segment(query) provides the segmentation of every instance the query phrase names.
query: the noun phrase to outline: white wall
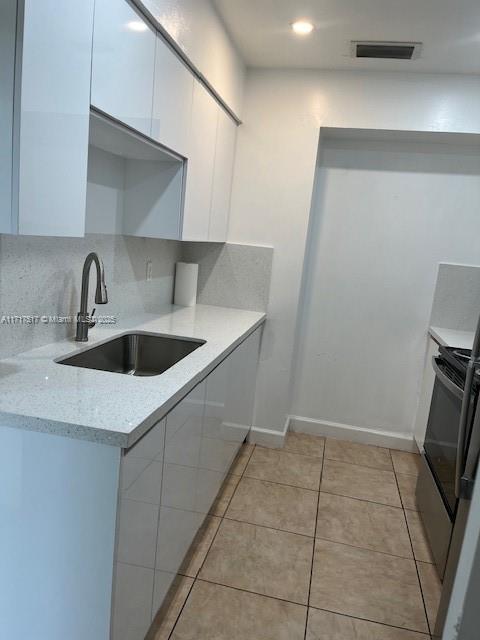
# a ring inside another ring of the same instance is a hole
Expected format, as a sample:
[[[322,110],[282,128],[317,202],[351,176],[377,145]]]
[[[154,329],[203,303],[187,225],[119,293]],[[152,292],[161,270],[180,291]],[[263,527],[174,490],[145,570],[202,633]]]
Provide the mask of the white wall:
[[[11,207],[12,187],[13,113],[14,79],[16,19],[17,9],[15,0],[0,3],[0,59],[2,63],[0,67],[0,139],[2,143],[0,147],[0,232],[10,232],[12,224],[11,218],[12,214]]]
[[[322,164],[312,210],[312,218],[305,269],[306,276],[304,298],[300,313],[292,412],[295,416],[399,434],[411,437],[423,369],[426,338],[439,261],[480,262],[480,156],[478,148],[457,148],[443,144],[343,140],[326,142],[322,147]]]
[[[229,234],[229,242],[273,245],[274,255],[267,326],[264,337],[259,371],[255,425],[262,428],[281,430],[290,411],[289,393],[297,313],[320,127],[332,127],[434,131],[480,132],[480,79],[476,77],[431,75],[334,72],[252,70],[247,75],[245,102],[243,114],[244,125],[239,129]]]
[[[245,67],[240,56],[210,0],[135,0],[139,3],[143,4],[148,11],[173,39],[186,55],[195,67],[200,72],[237,116],[241,117],[245,75]]]

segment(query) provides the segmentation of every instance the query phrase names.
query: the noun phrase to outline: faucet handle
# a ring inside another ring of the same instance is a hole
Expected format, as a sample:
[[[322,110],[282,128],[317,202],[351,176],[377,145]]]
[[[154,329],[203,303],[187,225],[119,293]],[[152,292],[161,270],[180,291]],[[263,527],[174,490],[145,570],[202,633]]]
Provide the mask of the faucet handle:
[[[93,309],[89,317],[90,319],[88,324],[89,328],[93,328],[95,326],[96,322],[96,321],[91,318],[93,318],[95,314],[96,308],[93,308]]]

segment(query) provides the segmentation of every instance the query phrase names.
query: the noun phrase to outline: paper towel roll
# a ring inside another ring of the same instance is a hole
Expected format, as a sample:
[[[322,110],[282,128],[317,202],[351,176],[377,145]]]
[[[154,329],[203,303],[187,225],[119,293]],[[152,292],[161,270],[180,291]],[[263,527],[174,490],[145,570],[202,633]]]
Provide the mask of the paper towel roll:
[[[176,265],[175,284],[174,297],[174,304],[184,306],[194,306],[196,303],[197,290],[198,272],[198,264],[193,263],[177,262]]]

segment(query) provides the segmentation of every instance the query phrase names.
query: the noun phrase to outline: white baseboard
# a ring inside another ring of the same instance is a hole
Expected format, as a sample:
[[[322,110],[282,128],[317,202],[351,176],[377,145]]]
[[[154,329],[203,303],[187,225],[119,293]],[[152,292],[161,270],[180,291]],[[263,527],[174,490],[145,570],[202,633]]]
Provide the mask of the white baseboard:
[[[329,437],[361,443],[413,452],[418,452],[413,433],[412,434],[400,433],[393,433],[385,431],[360,427],[327,421],[316,420],[299,416],[289,416],[288,429],[297,432]]]
[[[279,431],[253,426],[250,431],[248,441],[253,444],[257,444],[261,446],[272,448],[283,448],[285,437],[289,427],[289,416],[285,423],[283,430]]]

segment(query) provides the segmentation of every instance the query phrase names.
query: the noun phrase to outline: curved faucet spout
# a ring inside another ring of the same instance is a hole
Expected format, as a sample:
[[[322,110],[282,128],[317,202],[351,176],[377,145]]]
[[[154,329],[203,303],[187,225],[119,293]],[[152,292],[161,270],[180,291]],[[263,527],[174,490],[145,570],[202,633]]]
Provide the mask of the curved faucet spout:
[[[103,263],[96,252],[91,252],[86,258],[83,268],[82,275],[81,301],[79,313],[77,315],[77,322],[76,341],[84,342],[88,340],[88,329],[94,325],[88,315],[87,309],[90,269],[93,262],[95,262],[97,279],[95,297],[95,304],[107,304],[108,298],[105,282]]]

